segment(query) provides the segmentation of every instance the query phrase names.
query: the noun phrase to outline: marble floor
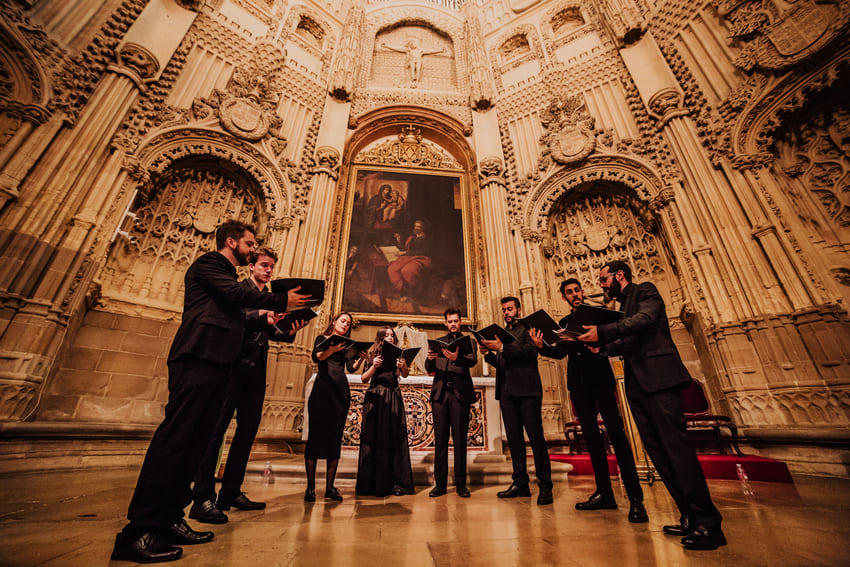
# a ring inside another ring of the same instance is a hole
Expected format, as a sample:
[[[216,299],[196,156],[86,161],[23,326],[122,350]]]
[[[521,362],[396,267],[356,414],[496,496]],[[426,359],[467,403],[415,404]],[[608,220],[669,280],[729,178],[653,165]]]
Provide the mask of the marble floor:
[[[264,487],[259,474],[251,474],[243,487],[251,498],[268,501],[268,509],[258,512],[232,512],[229,524],[214,527],[215,541],[204,545],[184,547],[184,557],[175,566],[279,566],[300,565],[389,567],[394,566],[526,566],[549,565],[578,566],[850,566],[850,480],[796,475],[794,485],[753,482],[754,496],[745,496],[736,481],[709,481],[712,494],[723,515],[728,545],[715,551],[685,551],[674,537],[662,535],[662,525],[675,519],[672,502],[660,482],[644,486],[650,523],[638,525],[628,524],[626,505],[615,511],[578,512],[573,505],[593,491],[591,476],[574,476],[555,485],[555,505],[542,507],[527,498],[504,501],[495,498],[500,485],[472,486],[472,498],[462,500],[453,492],[437,499],[429,498],[427,486],[418,486],[416,495],[384,498],[355,498],[350,478],[337,483],[346,499],[341,503],[326,503],[318,490],[319,501],[310,505],[303,501],[304,482],[280,481]],[[132,565],[109,560],[115,534],[122,526],[138,469],[97,470],[0,475],[0,567]],[[617,484],[618,498],[622,499],[622,485]]]

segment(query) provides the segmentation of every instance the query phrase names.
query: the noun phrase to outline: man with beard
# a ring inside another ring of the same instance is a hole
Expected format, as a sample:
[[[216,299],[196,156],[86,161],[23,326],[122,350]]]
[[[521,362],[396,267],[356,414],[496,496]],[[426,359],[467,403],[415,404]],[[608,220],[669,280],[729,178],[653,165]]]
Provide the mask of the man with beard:
[[[474,388],[469,369],[477,363],[476,351],[462,352],[459,346],[452,350],[441,348],[441,357],[434,350],[429,351],[426,363],[426,371],[434,373],[431,395],[432,410],[434,421],[435,448],[434,467],[435,486],[428,495],[432,497],[439,497],[447,493],[449,435],[451,434],[454,446],[454,473],[455,489],[458,495],[465,498],[471,496],[467,486],[466,470],[467,442],[471,405],[475,400]],[[463,336],[460,332],[461,323],[459,309],[449,307],[444,314],[448,334],[438,339],[449,345]]]
[[[605,355],[623,355],[627,397],[637,426],[645,447],[680,512],[680,524],[664,526],[663,531],[667,535],[683,536],[681,540],[686,549],[714,549],[727,543],[721,528],[722,516],[712,502],[703,472],[694,450],[688,441],[681,399],[681,391],[691,380],[672,339],[663,300],[655,286],[649,282],[631,284],[632,271],[624,261],[611,261],[603,266],[599,275],[600,284],[608,297],[617,299],[625,315],[619,322],[596,326],[586,326],[587,332],[577,338],[581,341],[604,344]]]
[[[605,442],[597,423],[597,413],[601,414],[608,436],[614,448],[622,479],[630,502],[629,521],[633,523],[641,523],[649,521],[643,503],[643,495],[633,454],[624,430],[624,424],[618,408],[615,378],[608,358],[599,354],[599,349],[574,340],[563,340],[552,346],[544,345],[541,331],[532,328],[529,333],[542,355],[558,359],[568,356],[567,385],[574,410],[587,443],[596,483],[596,490],[587,501],[575,504],[577,510],[617,509],[609,473]],[[560,283],[561,296],[570,306],[573,312],[584,303],[584,294],[579,281],[573,277]],[[572,314],[561,319],[559,326],[566,329]]]
[[[232,507],[238,510],[257,510],[265,508],[265,503],[251,501],[241,490],[252,445],[260,425],[266,386],[266,368],[270,340],[292,343],[298,330],[307,323],[299,320],[288,329],[282,330],[275,326],[283,318],[283,314],[262,310],[246,309],[246,330],[241,351],[237,357],[226,392],[222,411],[194,478],[193,495],[194,503],[188,516],[203,523],[225,524],[229,518],[223,513]],[[250,253],[248,266],[251,275],[239,284],[265,292],[279,257],[271,248],[262,247]],[[230,447],[217,503],[215,497],[215,469],[224,437],[235,410],[237,426]]]
[[[521,320],[521,306],[518,298],[510,296],[501,299],[501,308],[507,329],[516,339],[505,345],[497,336],[492,340],[481,340],[479,347],[487,362],[496,368],[496,399],[499,400],[513,467],[512,482],[509,488],[496,494],[500,498],[530,497],[524,429],[532,449],[539,488],[538,505],[547,505],[553,503],[551,472],[551,465],[542,425],[542,385],[537,362],[538,352],[525,324]]]
[[[242,345],[245,323],[243,307],[261,308],[280,312],[301,307],[310,296],[298,294],[298,287],[285,294],[266,293],[238,284],[236,266],[245,266],[255,243],[255,230],[248,224],[229,220],[216,229],[216,252],[209,252],[196,259],[186,272],[183,316],[167,358],[169,395],[164,418],[151,440],[128,511],[129,522],[116,537],[112,559],[149,563],[177,560],[182,554],[181,545],[206,543],[213,538],[213,532],[197,532],[191,529],[183,518],[183,509],[191,500],[190,484],[221,410],[225,388],[234,362]]]

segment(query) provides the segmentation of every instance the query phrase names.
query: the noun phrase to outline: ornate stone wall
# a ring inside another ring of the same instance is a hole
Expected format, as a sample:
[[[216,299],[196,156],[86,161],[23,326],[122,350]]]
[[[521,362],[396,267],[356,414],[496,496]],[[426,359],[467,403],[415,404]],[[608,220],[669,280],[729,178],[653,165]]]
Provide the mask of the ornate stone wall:
[[[470,232],[466,237],[475,322],[499,322],[498,296],[519,295],[527,312],[542,308],[562,314],[557,282],[574,275],[597,294],[596,272],[607,259],[626,258],[640,279],[655,280],[665,298],[678,345],[695,377],[705,382],[713,405],[732,414],[746,437],[807,443],[849,437],[850,339],[850,224],[847,90],[850,86],[850,3],[839,1],[611,0],[365,2],[358,0],[189,2],[9,0],[0,10],[0,356],[0,420],[154,425],[164,398],[164,354],[180,313],[182,274],[192,259],[209,248],[213,225],[232,215],[256,223],[266,243],[280,250],[279,273],[327,278],[331,292],[338,287],[352,164],[363,155],[408,167],[379,152],[406,127],[419,128],[438,163],[413,163],[424,171],[448,165],[465,179]],[[297,438],[312,337],[331,314],[325,312],[293,344],[272,347],[263,435]],[[545,430],[556,435],[569,414],[562,363],[543,363]],[[159,22],[157,38],[144,35],[151,22]],[[356,330],[368,336],[371,320]]]

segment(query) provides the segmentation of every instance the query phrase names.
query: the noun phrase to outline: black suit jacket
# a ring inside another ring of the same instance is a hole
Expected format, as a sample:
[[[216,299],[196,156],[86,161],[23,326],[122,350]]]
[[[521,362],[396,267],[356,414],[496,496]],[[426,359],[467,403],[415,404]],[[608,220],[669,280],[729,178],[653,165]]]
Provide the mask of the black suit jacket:
[[[623,291],[620,300],[625,316],[619,322],[598,326],[599,341],[605,344],[605,353],[613,355],[621,354],[624,359],[625,380],[636,380],[643,390],[650,393],[686,385],[691,378],[680,357],[672,338],[663,300],[654,284],[647,282],[639,284],[630,283]]]
[[[538,351],[544,356],[557,359],[568,357],[567,376],[567,386],[570,391],[576,388],[591,388],[604,387],[609,388],[615,386],[615,378],[607,356],[591,352],[584,344],[577,341],[560,341],[552,346],[545,345]],[[560,320],[559,325],[565,329],[572,315],[568,315]]]
[[[451,382],[458,398],[462,402],[472,404],[475,400],[474,386],[469,369],[475,366],[477,362],[477,354],[473,348],[472,352],[460,355],[454,363],[441,355],[433,360],[426,360],[426,371],[435,373],[432,385],[431,396],[431,402],[440,402],[443,397],[443,387],[446,382]],[[459,338],[461,334],[454,335],[448,334],[437,339],[449,343]]]
[[[288,331],[269,324],[265,314],[261,314],[259,309],[245,309],[246,327],[242,347],[237,358],[243,366],[255,366],[265,371],[265,364],[269,348],[269,340],[290,343],[294,342],[295,335],[291,335]],[[258,289],[250,277],[238,283],[242,286]],[[264,289],[261,293],[268,293]]]
[[[230,364],[235,360],[243,345],[245,322],[243,307],[263,308],[278,311],[286,311],[287,295],[259,291],[256,287],[243,286],[238,283],[236,269],[225,256],[218,252],[209,252],[198,258],[187,270],[184,280],[184,304],[182,320],[171,346],[167,362],[172,362],[185,355],[206,360],[216,364]]]
[[[516,338],[513,342],[504,345],[501,353],[495,353],[491,352],[485,356],[485,361],[497,368],[496,381],[496,400],[501,399],[501,396],[528,397],[542,397],[542,385],[537,363],[538,351],[528,332],[526,325],[518,321],[513,328],[508,329]]]

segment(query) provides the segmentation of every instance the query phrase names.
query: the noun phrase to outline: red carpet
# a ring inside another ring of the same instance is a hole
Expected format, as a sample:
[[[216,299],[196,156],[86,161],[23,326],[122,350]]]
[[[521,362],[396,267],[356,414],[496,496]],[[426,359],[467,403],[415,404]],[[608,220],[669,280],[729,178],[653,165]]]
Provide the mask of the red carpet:
[[[753,481],[794,483],[787,466],[783,462],[756,456],[745,456],[704,454],[698,456],[706,478],[711,479],[737,479],[736,464],[741,463],[749,479]],[[575,455],[557,453],[550,455],[550,460],[572,464],[574,468],[571,474],[592,476],[593,472],[589,457],[586,453]],[[614,476],[619,474],[617,463],[614,455],[608,455],[609,473]]]

